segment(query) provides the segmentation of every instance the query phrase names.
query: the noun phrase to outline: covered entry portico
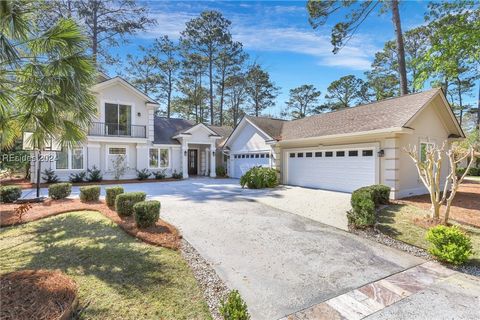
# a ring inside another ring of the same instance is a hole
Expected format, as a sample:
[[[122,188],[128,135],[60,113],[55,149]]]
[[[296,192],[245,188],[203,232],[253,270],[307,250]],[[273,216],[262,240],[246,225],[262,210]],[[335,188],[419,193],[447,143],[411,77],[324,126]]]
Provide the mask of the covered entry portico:
[[[183,178],[187,178],[190,176],[194,176],[198,175],[214,177],[216,176],[216,162],[215,158],[216,147],[216,143],[221,137],[209,128],[203,124],[199,124],[176,134],[173,138],[177,139],[181,144],[182,166],[182,172]]]

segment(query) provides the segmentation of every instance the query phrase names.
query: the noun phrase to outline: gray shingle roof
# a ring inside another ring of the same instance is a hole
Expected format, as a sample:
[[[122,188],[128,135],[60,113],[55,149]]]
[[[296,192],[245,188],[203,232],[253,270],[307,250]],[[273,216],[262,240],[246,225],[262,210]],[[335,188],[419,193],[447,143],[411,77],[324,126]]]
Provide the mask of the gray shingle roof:
[[[178,140],[171,138],[191,128],[197,124],[193,121],[181,119],[173,118],[159,117],[155,116],[154,121],[154,144],[180,144]],[[226,138],[231,134],[232,128],[224,126],[214,126],[208,125],[206,126],[223,138],[217,140],[217,146],[222,146]]]
[[[376,102],[340,110],[333,112],[316,115],[296,120],[285,122],[282,128],[281,140],[285,140],[314,137],[329,135],[361,132],[398,127],[402,127],[433,97],[441,90],[439,89],[433,89],[427,91],[383,100]]]
[[[277,140],[286,140],[325,136],[327,135],[344,134],[398,127],[402,127],[433,97],[441,90],[439,89],[433,89],[427,91],[383,100],[359,106],[328,113],[319,114],[296,120],[287,121],[283,120],[261,117],[257,117],[247,116],[248,119],[273,138]]]
[[[192,121],[182,119],[159,117],[155,116],[154,121],[154,144],[180,144],[178,140],[171,138],[179,132],[185,130],[192,127],[195,123]]]
[[[272,138],[280,141],[283,125],[288,121],[284,120],[264,117],[260,117],[246,116],[248,115],[244,116],[253,123]]]

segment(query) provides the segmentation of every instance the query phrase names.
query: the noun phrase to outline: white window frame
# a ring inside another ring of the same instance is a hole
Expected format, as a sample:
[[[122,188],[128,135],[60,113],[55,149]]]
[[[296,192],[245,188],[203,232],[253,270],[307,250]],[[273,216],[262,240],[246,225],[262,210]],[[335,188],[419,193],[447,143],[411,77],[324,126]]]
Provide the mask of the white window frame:
[[[131,125],[136,125],[137,111],[137,109],[135,105],[136,104],[131,101],[127,101],[110,99],[102,99],[101,102],[101,122],[105,123],[106,109],[106,104],[128,105],[132,106],[131,107]]]
[[[149,148],[148,155],[148,168],[151,169],[167,169],[171,168],[171,161],[172,153],[170,148],[167,148],[155,147],[153,148]],[[157,161],[158,165],[157,167],[152,167],[150,164],[150,150],[155,150],[157,151],[158,163]],[[168,166],[161,166],[161,156],[160,151],[163,150],[167,150],[168,154]]]
[[[106,171],[110,171],[109,166],[110,162],[109,161],[109,156],[112,155],[119,155],[117,154],[110,154],[110,149],[113,148],[124,148],[125,150],[125,161],[128,168],[129,160],[129,147],[126,145],[106,145],[105,155],[105,169]]]
[[[53,166],[55,171],[81,171],[85,170],[86,156],[86,151],[85,146],[81,146],[79,147],[74,147],[73,149],[82,149],[82,168],[78,169],[73,169],[72,166],[72,155],[73,155],[72,148],[68,148],[67,153],[67,168],[63,169],[57,169],[57,163],[56,159]]]
[[[422,144],[425,144],[427,149],[430,146],[435,147],[435,143],[432,141],[424,140],[420,140],[419,143],[419,150],[418,148],[419,155],[419,159],[422,163],[427,160],[422,160]]]

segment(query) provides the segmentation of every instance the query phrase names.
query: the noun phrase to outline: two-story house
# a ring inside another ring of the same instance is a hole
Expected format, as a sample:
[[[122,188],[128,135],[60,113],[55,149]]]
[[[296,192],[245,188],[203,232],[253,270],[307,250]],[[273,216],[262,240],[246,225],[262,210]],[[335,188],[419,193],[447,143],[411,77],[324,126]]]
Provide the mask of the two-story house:
[[[221,145],[231,132],[230,128],[205,125],[182,119],[167,118],[156,116],[155,112],[159,104],[120,77],[108,78],[102,74],[97,84],[92,88],[95,95],[98,108],[97,115],[89,129],[86,141],[71,149],[65,149],[56,152],[56,161],[42,162],[42,169],[53,169],[60,180],[67,181],[72,173],[77,173],[95,167],[101,170],[105,180],[115,179],[115,168],[121,166],[125,168],[124,173],[119,179],[131,179],[137,177],[137,170],[147,169],[152,172],[163,170],[169,177],[173,172],[182,173],[184,178],[194,175],[215,176],[216,166],[224,164],[224,156],[221,150]],[[36,180],[35,163],[32,167],[32,181]]]

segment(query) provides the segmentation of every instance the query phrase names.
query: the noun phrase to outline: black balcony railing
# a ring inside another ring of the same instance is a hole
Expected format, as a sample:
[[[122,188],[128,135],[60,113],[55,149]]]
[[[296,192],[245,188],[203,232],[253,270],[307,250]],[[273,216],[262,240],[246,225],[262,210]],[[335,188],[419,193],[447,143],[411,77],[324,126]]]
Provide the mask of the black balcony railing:
[[[146,138],[146,126],[138,125],[125,125],[117,123],[111,123],[93,122],[89,130],[89,136],[106,136],[127,137],[142,138]]]

